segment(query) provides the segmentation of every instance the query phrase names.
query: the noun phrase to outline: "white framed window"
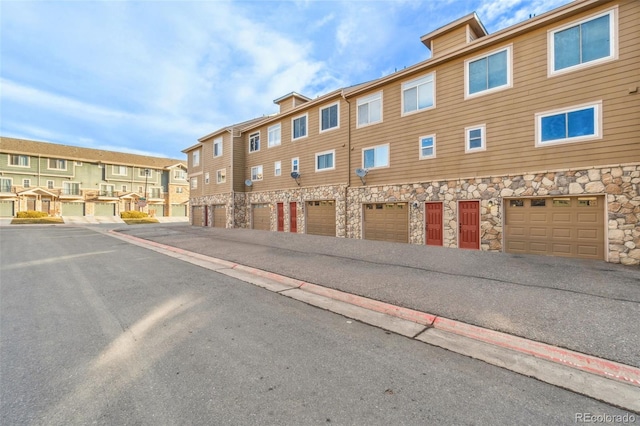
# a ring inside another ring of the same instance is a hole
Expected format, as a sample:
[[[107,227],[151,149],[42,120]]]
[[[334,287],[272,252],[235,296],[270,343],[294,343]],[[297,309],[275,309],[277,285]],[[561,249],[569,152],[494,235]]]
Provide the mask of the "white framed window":
[[[178,169],[173,171],[173,175],[174,179],[179,180],[185,180],[186,178],[186,173],[185,171],[181,169]]]
[[[216,176],[216,183],[218,184],[222,184],[226,182],[226,168],[218,170],[217,169]]]
[[[77,196],[81,195],[80,183],[74,182],[64,181],[62,184],[63,190],[62,188],[62,193],[65,195],[77,195]]]
[[[127,174],[127,168],[126,166],[112,165],[112,173],[113,175],[126,176]]]
[[[377,146],[374,147],[364,148],[362,152],[362,160],[363,168],[367,169],[383,167],[389,167],[389,144],[385,144]]]
[[[357,99],[357,127],[362,127],[382,121],[382,92],[377,92],[377,93],[361,98]]]
[[[618,55],[617,38],[617,7],[607,11],[579,21],[575,21],[567,25],[548,31],[548,72],[549,76],[563,73],[617,59]]]
[[[150,190],[150,198],[153,198],[158,199],[163,198],[163,188],[161,187],[151,187]]]
[[[115,195],[115,185],[107,184],[101,184],[100,187],[100,192],[101,196],[110,197],[114,197]]]
[[[402,84],[402,115],[404,115],[431,108],[435,106],[434,92],[435,73],[431,73],[429,74]]]
[[[535,114],[536,124],[536,147],[558,144],[584,141],[598,139],[602,138],[602,100],[597,102],[539,113]]]
[[[193,189],[197,189],[198,185],[198,181],[197,177],[192,177],[190,180],[190,188]],[[140,190],[141,192],[141,187]]]
[[[204,177],[204,182],[205,184],[209,184],[210,182],[210,177],[209,172],[205,172]]]
[[[193,151],[192,156],[192,165],[195,166],[199,166],[200,162],[200,149]]]
[[[49,169],[62,170],[66,170],[67,168],[67,164],[66,160],[62,159],[50,158],[48,161],[48,167]]]
[[[259,181],[263,180],[263,167],[264,166],[260,165],[259,166],[255,166],[251,168],[251,180],[254,181]]]
[[[47,180],[47,189],[54,189],[54,181],[52,180]]]
[[[307,126],[308,118],[308,113],[303,115],[292,119],[292,140],[300,139],[308,136]]]
[[[334,129],[339,128],[339,102],[337,102],[328,106],[320,108],[319,112],[320,120],[320,132],[328,131]]]
[[[31,180],[29,179],[23,179],[23,187],[26,188],[30,188],[31,186]]]
[[[221,137],[213,140],[213,156],[215,157],[219,157],[223,155],[223,138]]]
[[[137,171],[139,171],[138,176],[142,178],[152,178],[153,176],[153,170],[151,169],[145,168],[141,168]]]
[[[183,193],[183,188],[179,186],[177,187],[176,188],[176,193]]]
[[[299,158],[297,157],[291,159],[291,171],[294,172],[300,172],[299,162]]]
[[[260,132],[255,132],[257,133],[250,134],[249,137],[249,152],[256,152],[260,150]]]
[[[127,185],[122,185],[121,187],[121,191],[123,192],[127,192]]]
[[[486,125],[482,124],[482,125],[473,126],[465,128],[465,153],[477,152],[486,150]]]
[[[81,161],[76,161],[75,164],[75,166],[83,166],[83,162]]]
[[[282,167],[281,166],[281,161],[276,161],[274,164],[274,176],[281,176]]]
[[[331,150],[329,151],[321,152],[315,154],[315,171],[318,172],[318,171],[333,170],[335,169],[335,150]]]
[[[143,188],[144,187],[140,186],[138,188],[138,193],[142,194],[143,190]],[[196,187],[197,185],[197,180],[196,182]]]
[[[5,193],[9,193],[13,191],[11,191],[12,185],[12,179],[10,178],[4,178],[0,177],[0,192]]]
[[[419,158],[423,159],[436,158],[436,135],[428,135],[426,136],[421,136],[419,139]]]
[[[13,154],[9,155],[9,164],[10,166],[19,167],[29,167],[30,165],[30,157],[26,155],[11,155]]]
[[[279,122],[278,124],[268,127],[268,147],[272,147],[277,146],[281,144],[281,125]]]
[[[465,98],[486,94],[512,87],[512,45],[507,46],[484,55],[465,60]]]

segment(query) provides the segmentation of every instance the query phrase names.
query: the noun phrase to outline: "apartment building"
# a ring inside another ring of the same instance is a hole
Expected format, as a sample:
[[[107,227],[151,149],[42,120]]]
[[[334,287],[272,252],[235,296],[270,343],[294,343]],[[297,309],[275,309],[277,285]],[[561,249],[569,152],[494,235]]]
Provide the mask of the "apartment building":
[[[600,259],[615,263],[640,264],[640,45],[640,3],[636,1],[580,0],[489,35],[476,14],[470,14],[421,37],[432,58],[375,81],[339,90],[312,100],[294,92],[276,100],[280,113],[234,127],[233,138],[221,139],[215,133],[200,140],[201,144],[186,150],[191,168],[195,151],[211,144],[200,166],[214,174],[215,144],[238,155],[225,157],[227,167],[234,172],[225,200],[211,183],[198,200],[203,207],[198,225],[252,228],[473,249]]]
[[[189,190],[185,160],[161,158],[4,137],[0,137],[0,216],[14,216],[17,212],[29,210],[43,211],[51,215],[72,216],[114,216],[128,210],[143,211],[155,216],[188,216]]]

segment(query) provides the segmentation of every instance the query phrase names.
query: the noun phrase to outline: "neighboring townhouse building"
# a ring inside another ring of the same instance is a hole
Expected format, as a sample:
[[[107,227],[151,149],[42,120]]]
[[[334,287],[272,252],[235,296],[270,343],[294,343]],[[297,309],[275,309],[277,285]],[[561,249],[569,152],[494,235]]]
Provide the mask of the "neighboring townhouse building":
[[[17,212],[29,210],[43,211],[51,215],[72,216],[115,216],[126,210],[144,211],[156,216],[188,216],[189,190],[186,165],[183,160],[153,157],[4,137],[0,137],[0,216],[15,216]]]
[[[240,130],[234,143],[244,147],[244,156],[229,159],[250,185],[234,185],[235,210],[245,212],[227,220],[226,227],[245,227],[515,253],[532,253],[606,260],[613,263],[640,264],[640,44],[640,1],[581,0],[489,35],[476,15],[470,14],[420,38],[433,54],[430,59],[380,79],[311,100],[294,93],[277,100],[281,112]],[[337,105],[339,126],[324,131],[322,127],[330,105]],[[301,175],[297,182],[289,176],[294,169]],[[258,135],[260,149],[252,145]]]

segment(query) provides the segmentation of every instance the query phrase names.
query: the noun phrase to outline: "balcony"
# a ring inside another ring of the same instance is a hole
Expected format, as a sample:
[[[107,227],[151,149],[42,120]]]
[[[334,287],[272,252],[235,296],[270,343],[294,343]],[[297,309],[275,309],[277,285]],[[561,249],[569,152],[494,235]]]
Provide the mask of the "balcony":
[[[120,196],[125,194],[125,192],[121,192],[112,190],[102,190],[97,193],[97,199],[100,200],[118,200]]]
[[[79,188],[75,188],[71,187],[72,188],[64,188],[60,190],[59,198],[62,199],[82,199],[83,195],[82,196],[82,192]]]

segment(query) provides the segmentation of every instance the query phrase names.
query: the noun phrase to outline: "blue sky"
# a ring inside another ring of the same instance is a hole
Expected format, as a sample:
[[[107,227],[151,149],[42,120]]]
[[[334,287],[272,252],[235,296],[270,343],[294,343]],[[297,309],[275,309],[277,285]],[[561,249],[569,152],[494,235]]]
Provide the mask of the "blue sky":
[[[79,146],[183,159],[181,150],[197,143],[197,139],[224,126],[277,112],[274,100],[294,90],[312,98],[340,88],[375,79],[430,58],[430,52],[420,41],[421,36],[475,10],[490,34],[566,3],[571,0],[485,0],[307,1],[12,1],[0,0],[0,135]]]

